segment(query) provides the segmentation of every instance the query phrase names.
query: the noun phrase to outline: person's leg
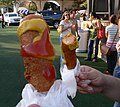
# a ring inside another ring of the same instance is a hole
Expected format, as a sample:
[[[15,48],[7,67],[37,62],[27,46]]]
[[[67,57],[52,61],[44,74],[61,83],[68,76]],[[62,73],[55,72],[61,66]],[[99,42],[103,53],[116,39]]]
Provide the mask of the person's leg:
[[[93,48],[94,40],[89,39],[91,40],[89,40],[88,49],[88,55],[87,59],[84,60],[92,60]]]
[[[112,63],[111,59],[112,61],[111,55],[107,55],[106,60],[107,58],[107,70],[111,75],[111,71],[110,73],[111,70],[110,71],[111,68],[111,61]]]
[[[115,101],[114,106],[112,107],[120,107],[120,103],[119,103]]]
[[[108,71],[112,76],[113,74],[113,73],[117,60],[117,52],[115,51],[111,51],[111,54],[109,55],[107,55],[107,59]]]
[[[5,22],[3,22],[3,28],[5,28]]]
[[[64,58],[61,52],[60,60],[60,64],[61,64]],[[60,36],[60,45],[61,45],[63,37]]]
[[[98,49],[100,39],[96,38],[95,43],[95,53],[93,61],[95,61],[93,62],[97,61]]]
[[[113,51],[112,56],[112,66],[111,64],[112,71],[111,69],[112,75],[115,68],[117,61],[117,51]]]
[[[118,52],[117,54],[118,58],[117,56],[118,62],[116,64],[113,74],[113,76],[120,78],[120,68],[119,64],[120,52]]]
[[[119,67],[117,63],[116,65],[113,73],[113,77],[114,76],[118,78],[120,78],[120,65]]]
[[[4,28],[4,24],[2,20],[2,28]]]
[[[119,63],[117,63],[114,70],[113,75],[114,76],[118,78],[120,78],[120,66],[117,64]],[[114,106],[112,107],[120,107],[120,103],[119,103],[115,101]],[[118,59],[120,57],[120,53],[118,53]]]

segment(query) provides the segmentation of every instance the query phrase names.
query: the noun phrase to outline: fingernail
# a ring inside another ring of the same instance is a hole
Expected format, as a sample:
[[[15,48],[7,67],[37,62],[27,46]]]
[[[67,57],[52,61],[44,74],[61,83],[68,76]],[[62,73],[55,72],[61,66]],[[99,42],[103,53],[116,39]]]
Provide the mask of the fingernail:
[[[81,84],[82,87],[87,87],[89,85],[85,84]]]
[[[94,88],[90,87],[89,86],[88,91],[93,91],[93,89]]]

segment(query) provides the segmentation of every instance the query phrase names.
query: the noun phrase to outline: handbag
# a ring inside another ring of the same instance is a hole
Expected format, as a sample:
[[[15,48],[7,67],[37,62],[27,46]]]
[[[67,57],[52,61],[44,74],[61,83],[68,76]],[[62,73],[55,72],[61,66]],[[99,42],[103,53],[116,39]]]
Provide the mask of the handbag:
[[[117,31],[115,35],[110,48],[106,46],[106,44],[105,43],[101,45],[100,49],[102,54],[106,55],[110,55],[111,54],[111,50],[113,43],[115,40],[118,30]]]
[[[106,44],[103,44],[103,46],[102,44],[100,49],[102,54],[106,55],[110,55],[111,52],[111,48],[107,47]]]

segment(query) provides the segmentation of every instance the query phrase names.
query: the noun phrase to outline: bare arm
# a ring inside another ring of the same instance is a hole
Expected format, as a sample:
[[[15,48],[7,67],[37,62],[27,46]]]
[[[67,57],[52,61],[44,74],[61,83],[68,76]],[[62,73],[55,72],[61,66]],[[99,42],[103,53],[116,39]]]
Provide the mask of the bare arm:
[[[63,32],[70,28],[72,27],[70,26],[66,28],[65,29],[63,25],[60,25],[59,27],[59,31],[62,33]]]
[[[108,38],[108,31],[105,31],[105,37]],[[105,30],[106,30],[106,29],[105,28]]]
[[[105,87],[103,91],[102,92],[102,93],[110,98],[111,98],[119,102],[120,102],[120,79],[112,76],[106,75],[104,73],[105,79],[106,83],[105,81]]]
[[[97,29],[101,29],[102,25],[100,20],[97,20]]]
[[[108,33],[105,33],[105,37],[108,38]]]

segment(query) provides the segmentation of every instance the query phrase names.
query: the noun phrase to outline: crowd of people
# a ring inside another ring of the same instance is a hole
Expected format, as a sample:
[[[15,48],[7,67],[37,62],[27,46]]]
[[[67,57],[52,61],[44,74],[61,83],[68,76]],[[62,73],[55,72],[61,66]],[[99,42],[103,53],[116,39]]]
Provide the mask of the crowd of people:
[[[78,31],[78,26],[76,18],[76,11],[74,10],[68,11],[66,10],[63,14],[59,25],[60,39],[60,43],[61,43],[64,36],[70,33],[71,33],[79,38],[80,37]],[[62,63],[63,57],[61,54],[61,59],[60,59]]]
[[[86,26],[89,30],[89,35],[88,39],[89,37],[88,44],[88,54],[86,58],[85,57],[85,61],[89,61],[96,62],[97,60],[98,53],[99,49],[98,51],[99,42],[102,41],[102,40],[105,36],[105,29],[103,25],[102,25],[99,17],[97,17],[97,16],[93,11],[90,15],[89,19],[87,18],[86,13],[83,13],[82,15],[77,11],[73,10],[67,11],[69,10],[65,10],[61,19],[59,26],[60,40],[60,44],[62,39],[66,34],[70,33],[74,34],[78,39],[79,40],[81,36],[80,32],[81,28],[81,18],[82,16],[82,21],[86,21],[88,19],[89,22],[91,22],[90,24],[86,24]],[[92,57],[94,50],[94,42],[95,44],[95,51],[94,58],[92,58]],[[103,34],[99,33],[102,29],[103,33],[101,33]]]
[[[119,16],[117,20],[117,16],[113,14],[109,18],[109,25],[105,27],[105,28],[106,46],[110,48],[110,54],[108,54],[106,55],[107,65],[107,73],[111,75],[102,74],[101,72],[87,66],[81,66],[81,72],[84,72],[80,74],[79,78],[77,78],[78,84],[78,89],[79,89],[81,93],[94,93],[99,92],[115,100],[114,107],[120,107],[120,94],[118,90],[120,89],[119,84],[120,79],[117,79],[120,78],[120,56],[119,58],[120,46],[119,38],[120,36],[119,32],[120,26],[120,18]],[[95,28],[93,25],[92,29],[94,29],[89,33],[92,35],[90,39],[89,38],[88,49],[88,56],[86,60],[89,61],[91,61],[91,57],[93,52],[93,45],[94,41],[98,41],[99,33],[98,35],[97,30],[101,28],[101,23],[99,23],[99,19],[96,19],[95,14],[90,15],[94,18],[92,18],[92,22],[93,24],[93,20],[96,24]],[[98,45],[96,42],[97,48],[95,45],[95,56],[97,56],[98,52]],[[91,83],[89,85],[84,82],[85,79],[90,79],[91,81]],[[93,61],[97,60],[94,58],[95,60],[93,60]],[[97,53],[96,51],[97,49]],[[117,78],[115,78],[116,76]],[[95,38],[92,38],[93,37]]]
[[[72,32],[71,31],[72,24],[69,20],[70,16],[69,17],[69,12],[67,11],[65,11],[61,19],[61,21],[59,25],[60,39],[60,45],[62,42],[62,40],[64,36]],[[62,64],[63,61],[63,57],[62,54],[60,60]]]
[[[86,26],[89,30],[88,50],[88,53],[86,59],[85,57],[85,61],[89,61],[96,62],[98,58],[98,51],[99,47],[98,47],[101,42],[102,45],[102,42],[106,44],[106,46],[110,48],[111,52],[109,52],[111,53],[106,55],[107,69],[104,73],[106,74],[104,74],[97,70],[93,68],[86,66],[81,66],[81,71],[80,75],[76,77],[77,82],[79,91],[82,93],[87,94],[91,94],[99,92],[115,100],[114,107],[120,107],[120,91],[119,93],[120,85],[120,43],[120,39],[119,41],[120,33],[119,35],[120,29],[120,15],[118,18],[117,15],[113,14],[109,17],[109,25],[107,26],[103,26],[99,17],[93,12],[90,14],[90,18],[88,19],[91,23],[86,25]],[[60,37],[60,44],[62,40],[62,39],[66,34],[71,33],[75,35],[80,37],[79,29],[78,25],[77,20],[80,20],[80,15],[77,11],[73,10],[69,11],[66,10],[63,14],[61,21],[59,25]],[[85,80],[90,80],[90,83],[86,83]],[[93,53],[94,51],[94,56],[92,59]],[[61,60],[62,62],[63,57],[62,55]],[[110,75],[105,75],[108,74]]]
[[[86,59],[85,60],[85,61],[89,61],[96,62],[97,60],[98,51],[98,47],[100,39],[98,34],[97,33],[97,29],[98,31],[101,27],[101,24],[99,19],[97,17],[95,13],[91,13],[90,16],[89,21],[90,19],[91,23],[90,25],[87,25],[87,29],[88,28],[90,32],[88,46],[88,55]],[[94,48],[94,42],[95,44],[95,52],[94,57],[92,60],[92,56]]]

